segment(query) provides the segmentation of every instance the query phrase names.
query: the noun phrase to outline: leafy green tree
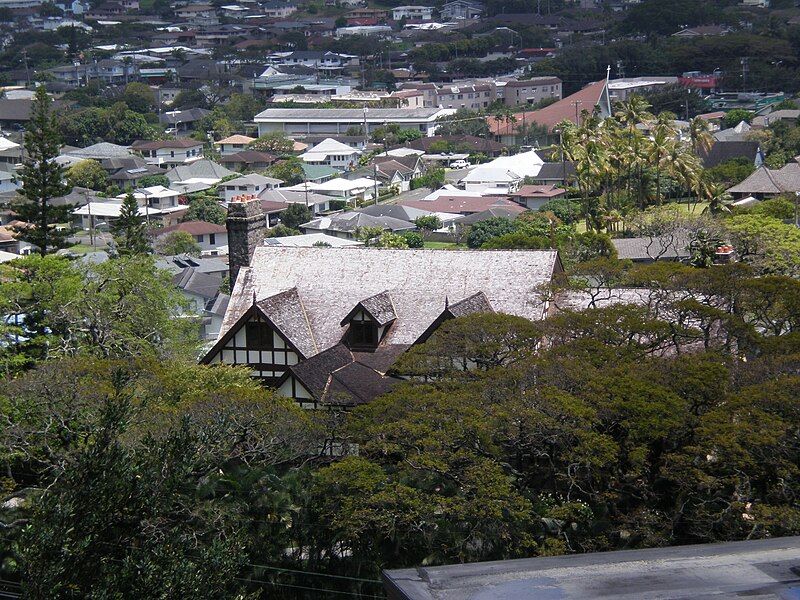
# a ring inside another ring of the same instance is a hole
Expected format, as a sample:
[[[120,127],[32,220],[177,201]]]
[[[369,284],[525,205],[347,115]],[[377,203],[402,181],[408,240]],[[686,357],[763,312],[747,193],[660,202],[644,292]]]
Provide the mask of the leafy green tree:
[[[282,180],[287,185],[296,185],[303,182],[305,178],[305,174],[302,163],[297,157],[291,157],[280,161],[271,166],[268,170],[268,174],[272,177]]]
[[[445,182],[445,170],[442,168],[434,168],[426,170],[425,174],[411,180],[411,188],[414,189],[425,187],[432,189],[439,189]]]
[[[408,249],[408,244],[405,237],[402,235],[387,231],[382,233],[373,244],[368,244],[380,248]]]
[[[132,194],[127,194],[121,206],[119,218],[114,221],[111,227],[120,255],[124,256],[128,255],[147,254],[151,250],[147,239],[145,218],[140,215],[138,202]]]
[[[139,187],[148,187],[159,186],[169,187],[171,183],[169,179],[165,175],[157,174],[143,176],[139,181]]]
[[[267,237],[287,237],[301,234],[300,230],[291,228],[281,223],[280,223],[268,229],[265,235]]]
[[[103,191],[108,187],[109,181],[107,172],[98,161],[89,159],[90,160],[83,160],[71,166],[66,173],[67,182],[72,186],[77,186],[87,188],[98,191]]]
[[[156,107],[156,100],[154,91],[147,84],[136,82],[131,82],[126,85],[121,98],[130,110],[141,114],[150,113],[154,111]]]
[[[59,155],[61,142],[58,124],[50,106],[51,101],[43,86],[39,86],[36,91],[29,123],[26,129],[24,137],[25,158],[20,174],[22,185],[21,194],[28,201],[18,205],[15,209],[19,216],[27,225],[15,229],[19,238],[34,244],[42,256],[68,246],[69,228],[56,229],[56,224],[68,222],[69,218],[66,207],[55,207],[51,205],[51,200],[66,193],[67,189],[64,183],[64,170],[54,159]]]
[[[408,247],[411,248],[424,248],[424,240],[423,236],[419,233],[414,231],[408,231],[401,234],[404,238]]]
[[[725,124],[729,127],[734,127],[743,121],[749,123],[750,123],[755,114],[744,109],[734,109],[726,113],[725,118]]]
[[[0,306],[5,314],[24,314],[28,341],[16,347],[15,351],[32,353],[39,357],[50,357],[91,353],[106,357],[159,356],[185,356],[193,351],[198,341],[195,326],[189,319],[178,318],[185,311],[185,299],[172,283],[170,273],[156,269],[153,258],[139,255],[94,264],[74,263],[60,257],[27,257],[18,262],[19,269],[9,269],[4,274],[6,281],[0,290]]]
[[[300,225],[306,223],[312,219],[312,211],[303,204],[296,203],[290,205],[287,209],[282,212],[280,216],[281,222],[284,226],[294,229],[298,229]]]
[[[259,151],[272,153],[280,155],[292,152],[293,148],[293,141],[281,132],[268,132],[258,138],[249,145],[250,149]]]
[[[515,232],[515,228],[512,220],[505,217],[494,217],[474,224],[470,227],[467,236],[467,246],[470,248],[479,248],[492,238]]]
[[[752,174],[755,169],[754,163],[746,158],[740,157],[719,164],[705,171],[704,175],[711,183],[722,185],[728,188],[738,184]]]
[[[190,199],[189,203],[189,207],[183,219],[185,221],[203,221],[224,226],[227,214],[215,197],[203,196],[199,196]]]
[[[162,255],[171,255],[188,254],[194,256],[200,256],[201,248],[192,235],[184,231],[173,231],[159,236],[155,244],[155,250]]]

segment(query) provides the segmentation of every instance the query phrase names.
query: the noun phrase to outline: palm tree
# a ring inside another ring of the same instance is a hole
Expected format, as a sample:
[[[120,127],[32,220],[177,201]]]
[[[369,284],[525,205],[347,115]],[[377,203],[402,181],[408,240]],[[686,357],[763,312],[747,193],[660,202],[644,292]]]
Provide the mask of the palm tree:
[[[731,213],[730,209],[727,205],[732,199],[730,195],[723,186],[711,184],[704,185],[705,196],[709,203],[707,207],[703,211],[704,214],[709,214],[716,215],[724,213]]]
[[[666,157],[670,152],[672,146],[676,145],[676,139],[677,131],[674,125],[674,114],[667,112],[663,112],[658,117],[655,125],[653,129],[653,136],[650,145],[650,157],[655,166],[656,172],[656,204],[661,205],[661,187],[660,189],[662,165]]]
[[[714,139],[710,132],[709,124],[706,120],[699,117],[695,117],[689,121],[689,133],[691,146],[695,153],[699,155],[702,153],[707,155],[714,143]]]

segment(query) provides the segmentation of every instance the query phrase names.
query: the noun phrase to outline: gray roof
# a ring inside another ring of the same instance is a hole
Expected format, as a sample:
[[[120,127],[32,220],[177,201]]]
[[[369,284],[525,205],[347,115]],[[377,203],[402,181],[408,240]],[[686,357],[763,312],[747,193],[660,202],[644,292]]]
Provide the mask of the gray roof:
[[[426,216],[434,214],[433,212],[412,207],[393,204],[375,204],[359,209],[358,212],[378,217],[391,217],[409,222],[413,222],[417,217]]]
[[[183,291],[209,300],[215,298],[219,290],[220,283],[220,279],[202,272],[195,267],[187,267],[177,274],[173,276],[173,282],[177,287]]]
[[[235,174],[234,172],[211,160],[203,159],[186,165],[180,165],[166,171],[164,174],[171,182],[182,181],[192,178],[223,178]]]
[[[123,146],[107,142],[100,142],[83,148],[69,151],[65,153],[69,156],[84,159],[89,159],[100,160],[110,158],[130,158],[133,154],[128,147]]]
[[[256,122],[267,120],[302,120],[306,119],[328,121],[349,121],[354,120],[363,121],[364,113],[362,109],[324,109],[302,108],[272,108],[261,112],[254,117]],[[367,114],[368,120],[389,120],[430,119],[439,113],[444,109],[436,108],[396,109],[386,108],[371,108]]]
[[[283,182],[282,180],[266,176],[256,173],[252,173],[233,179],[227,181],[222,185],[229,186],[243,186],[250,185],[257,186],[268,184],[277,185]]]
[[[780,169],[774,170],[762,166],[742,182],[727,191],[736,194],[777,194],[800,191],[800,163],[797,158]]]
[[[394,232],[412,230],[416,228],[414,224],[407,221],[387,216],[374,216],[361,212],[350,211],[327,216],[319,217],[301,225],[301,230],[333,231],[351,233],[362,227],[376,227]]]
[[[227,275],[229,268],[227,262],[218,257],[194,257],[187,255],[175,255],[173,256],[164,256],[157,259],[156,263],[156,267],[176,274],[181,272],[188,267],[195,267],[200,273],[213,274],[221,279],[223,275]]]
[[[261,246],[256,249],[250,266],[240,270],[221,332],[222,336],[252,306],[254,295],[260,301],[294,289],[305,313],[318,352],[338,344],[346,330],[340,323],[358,304],[382,293],[389,296],[397,318],[383,340],[384,344],[412,344],[445,310],[446,301],[456,303],[482,291],[494,310],[535,320],[543,319],[546,306],[538,287],[550,280],[560,265],[556,251],[449,251],[418,249],[406,250],[367,248],[296,248]]]
[[[186,110],[176,111],[170,111],[163,113],[159,116],[159,123],[173,125],[180,123],[190,123],[199,120],[212,113],[209,110],[200,108],[191,108]]]
[[[293,288],[268,297],[258,302],[258,306],[261,310],[277,328],[294,346],[303,356],[313,356],[319,351],[314,337],[310,328],[308,317],[299,296],[297,288]]]
[[[520,600],[536,599],[585,600],[614,598],[619,599],[708,600],[720,598],[745,598],[776,599],[793,597],[797,590],[797,571],[800,566],[800,536],[763,540],[571,555],[385,571],[384,582],[396,600]]]
[[[747,158],[751,163],[755,164],[760,152],[760,144],[756,141],[716,141],[706,156],[702,156],[703,162],[705,168],[712,168],[720,164],[736,158]]]
[[[689,242],[688,237],[684,236],[674,237],[646,237],[613,239],[612,242],[617,251],[618,258],[622,260],[642,261],[671,260],[688,258],[690,253],[687,249]]]

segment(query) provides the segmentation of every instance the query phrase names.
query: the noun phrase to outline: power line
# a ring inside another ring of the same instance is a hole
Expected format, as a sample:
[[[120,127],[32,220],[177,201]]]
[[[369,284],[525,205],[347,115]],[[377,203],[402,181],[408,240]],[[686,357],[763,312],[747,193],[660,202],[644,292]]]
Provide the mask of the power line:
[[[265,585],[271,585],[290,588],[319,592],[367,598],[372,598],[380,600],[385,600],[385,596],[370,594],[364,594],[356,592],[318,588],[282,583],[266,581],[256,579],[236,578],[236,580],[249,583],[257,583]]]
[[[379,580],[361,578],[346,576],[307,571],[262,565],[250,563],[244,563],[248,566],[279,571],[284,571],[292,573],[299,573],[308,575],[333,578],[346,580],[382,584],[383,582]]]

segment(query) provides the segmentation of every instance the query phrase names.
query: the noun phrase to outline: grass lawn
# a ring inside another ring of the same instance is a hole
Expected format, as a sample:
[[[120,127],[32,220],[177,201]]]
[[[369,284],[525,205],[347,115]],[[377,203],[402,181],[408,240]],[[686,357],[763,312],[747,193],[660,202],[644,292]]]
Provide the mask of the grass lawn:
[[[708,206],[708,202],[691,203],[693,204],[687,206],[687,202],[674,202],[666,204],[668,206],[676,208],[678,213],[688,215],[698,215],[702,214],[703,210]],[[576,225],[576,231],[579,233],[586,233],[586,227],[585,220],[581,219]]]
[[[76,254],[86,254],[94,252],[98,252],[106,249],[98,245],[94,247],[90,245],[80,243],[70,247],[66,249]]]
[[[424,248],[429,249],[446,249],[467,248],[463,245],[459,245],[453,242],[446,242],[428,241],[424,241]]]

